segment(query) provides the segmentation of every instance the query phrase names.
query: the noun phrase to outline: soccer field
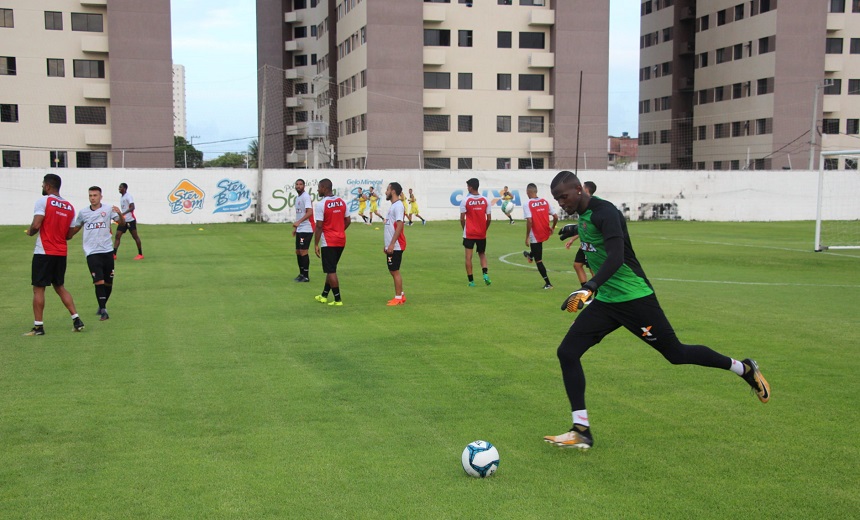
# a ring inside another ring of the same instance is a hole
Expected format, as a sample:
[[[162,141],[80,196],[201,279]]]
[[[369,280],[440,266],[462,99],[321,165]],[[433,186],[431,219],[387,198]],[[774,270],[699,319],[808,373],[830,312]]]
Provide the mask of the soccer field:
[[[541,440],[570,428],[570,415],[555,350],[575,315],[558,310],[565,296],[578,286],[571,264],[574,254],[553,237],[544,248],[554,290],[544,291],[541,276],[523,259],[525,225],[494,221],[487,238],[491,286],[466,287],[459,222],[407,227],[408,246],[402,268],[407,305],[385,307],[394,290],[382,250],[382,229],[353,223],[338,271],[345,305],[336,309],[313,301],[324,285],[319,260],[312,256],[310,284],[293,283],[297,268],[289,225],[241,224],[139,227],[146,260],[136,261],[132,238],[123,240],[107,322],[100,321],[79,237],[71,242],[66,281],[87,328],[76,334],[57,295],[48,290],[44,337],[21,337],[32,325],[30,270],[33,243],[20,226],[0,227],[0,316],[0,518],[542,518],[856,518],[860,509],[860,452],[854,436],[860,421],[860,312],[860,252],[812,253],[812,222],[749,223],[635,222],[629,225],[635,251],[681,341],[704,344],[734,358],[754,357],[771,385],[772,400],[763,406],[741,379],[726,371],[671,364],[623,329],[611,335],[583,357],[595,447],[587,452],[558,450]],[[484,480],[467,477],[460,466],[460,451],[476,438],[493,442],[502,456],[498,473]]]

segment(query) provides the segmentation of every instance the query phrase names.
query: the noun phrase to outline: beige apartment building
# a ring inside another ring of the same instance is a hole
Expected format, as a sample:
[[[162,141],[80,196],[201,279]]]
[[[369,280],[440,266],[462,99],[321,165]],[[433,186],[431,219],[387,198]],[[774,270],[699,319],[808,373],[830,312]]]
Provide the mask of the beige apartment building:
[[[266,141],[262,153],[266,167],[295,167],[471,169],[606,168],[609,3],[580,0],[424,0],[257,0],[259,87],[260,116]],[[582,79],[580,114],[580,71]]]
[[[858,119],[860,115],[860,0],[750,0],[646,0],[641,3],[639,126],[639,169],[712,169],[716,170],[809,168],[812,149],[813,168],[818,168],[818,150],[858,149]],[[845,160],[827,167],[846,167]],[[856,168],[856,161],[849,160],[847,166]]]
[[[165,0],[7,0],[0,4],[0,149],[3,167],[54,168],[146,167],[173,167],[173,113],[170,2]]]

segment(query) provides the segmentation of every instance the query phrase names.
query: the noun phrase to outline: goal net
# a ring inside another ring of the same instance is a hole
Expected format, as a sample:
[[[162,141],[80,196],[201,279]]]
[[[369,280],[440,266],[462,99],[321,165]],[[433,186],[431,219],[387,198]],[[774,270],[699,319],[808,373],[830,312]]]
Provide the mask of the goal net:
[[[857,189],[858,181],[858,162],[860,162],[860,150],[845,150],[841,151],[823,151],[820,156],[815,234],[815,252],[836,249],[860,249],[860,193]]]

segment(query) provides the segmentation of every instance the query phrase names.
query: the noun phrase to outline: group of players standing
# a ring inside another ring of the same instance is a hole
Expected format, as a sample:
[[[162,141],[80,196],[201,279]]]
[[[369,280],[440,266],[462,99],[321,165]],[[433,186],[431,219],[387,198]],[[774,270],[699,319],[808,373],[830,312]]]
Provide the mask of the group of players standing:
[[[108,321],[107,303],[113,289],[114,265],[122,234],[130,231],[138,249],[137,261],[143,259],[141,242],[137,232],[134,201],[125,182],[119,185],[119,192],[121,196],[120,207],[102,205],[102,189],[96,185],[88,189],[89,206],[76,213],[73,205],[60,195],[61,179],[57,174],[48,174],[43,177],[42,196],[35,204],[33,220],[26,232],[29,236],[37,235],[31,270],[33,293],[34,326],[25,336],[45,336],[43,317],[46,287],[52,286],[71,315],[74,331],[81,332],[85,326],[76,310],[73,297],[64,286],[68,250],[67,242],[83,229],[83,247],[97,297],[100,321]],[[111,234],[112,221],[118,223],[115,238]]]

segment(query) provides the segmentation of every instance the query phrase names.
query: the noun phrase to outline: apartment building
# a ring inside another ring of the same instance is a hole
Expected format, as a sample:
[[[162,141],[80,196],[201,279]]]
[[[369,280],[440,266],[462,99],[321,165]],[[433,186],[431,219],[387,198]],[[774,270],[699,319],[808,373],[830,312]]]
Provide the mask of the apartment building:
[[[606,167],[608,64],[608,3],[579,0],[424,0],[257,0],[260,119],[267,139],[262,155],[266,166],[309,167],[331,165],[342,168],[510,169]]]
[[[59,168],[142,167],[173,167],[173,114],[170,15],[170,0],[8,0],[0,5],[0,149],[2,167]]]
[[[856,149],[860,107],[860,0],[800,0],[790,3],[773,0],[646,0],[641,3],[639,127],[639,169],[710,169],[719,170],[808,168],[811,149],[814,157],[820,149]]]

